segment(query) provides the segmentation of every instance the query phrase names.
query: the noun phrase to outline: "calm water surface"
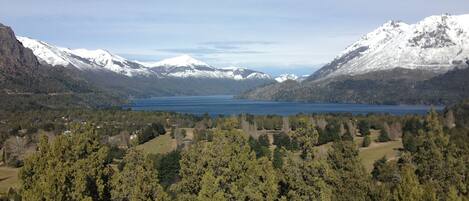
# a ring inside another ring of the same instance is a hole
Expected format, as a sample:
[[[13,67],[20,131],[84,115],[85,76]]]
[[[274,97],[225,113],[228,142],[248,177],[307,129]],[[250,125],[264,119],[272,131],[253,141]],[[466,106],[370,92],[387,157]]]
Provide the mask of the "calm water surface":
[[[245,113],[260,115],[272,114],[281,115],[292,115],[300,113],[351,113],[356,114],[379,113],[386,113],[398,115],[411,114],[424,114],[430,110],[431,106],[413,105],[378,105],[356,104],[330,104],[287,102],[257,101],[233,99],[233,96],[223,95],[217,96],[188,96],[166,97],[160,97],[144,99],[136,99],[131,104],[125,107],[134,110],[159,111],[168,111],[186,113],[201,115],[207,113],[212,116],[217,115],[231,115]],[[439,111],[443,107],[434,107]]]

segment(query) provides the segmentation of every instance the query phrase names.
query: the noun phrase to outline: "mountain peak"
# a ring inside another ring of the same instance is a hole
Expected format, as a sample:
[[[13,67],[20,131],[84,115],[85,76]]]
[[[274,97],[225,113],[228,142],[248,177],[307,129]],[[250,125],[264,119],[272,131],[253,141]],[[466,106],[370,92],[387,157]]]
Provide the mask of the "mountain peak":
[[[166,66],[185,67],[204,66],[211,66],[206,63],[201,61],[194,58],[189,55],[185,54],[186,55],[181,55],[179,56],[166,59],[160,61],[152,64],[154,66]]]
[[[455,67],[464,62],[469,54],[469,46],[465,41],[469,41],[469,28],[466,23],[469,21],[469,15],[437,15],[428,17],[414,24],[408,24],[398,21],[389,21],[361,38],[336,57],[335,59],[313,74],[309,79],[313,80],[338,76],[352,76],[377,71],[390,70],[396,68],[431,71],[437,73],[445,72]]]

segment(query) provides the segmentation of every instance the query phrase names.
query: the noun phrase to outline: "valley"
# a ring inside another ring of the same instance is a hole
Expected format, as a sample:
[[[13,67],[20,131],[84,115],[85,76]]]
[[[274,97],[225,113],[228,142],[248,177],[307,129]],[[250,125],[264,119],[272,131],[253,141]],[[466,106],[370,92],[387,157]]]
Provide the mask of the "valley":
[[[48,1],[0,2],[0,20],[12,26],[0,24],[0,201],[110,201],[225,201],[291,201],[309,200],[336,201],[469,201],[469,14],[435,14],[457,4],[462,11],[468,5],[458,2],[406,2],[404,10],[399,2],[298,2],[284,1],[254,2],[241,0],[228,2],[192,1],[145,2],[77,1],[63,3]],[[376,27],[392,15],[415,23],[393,20]]]

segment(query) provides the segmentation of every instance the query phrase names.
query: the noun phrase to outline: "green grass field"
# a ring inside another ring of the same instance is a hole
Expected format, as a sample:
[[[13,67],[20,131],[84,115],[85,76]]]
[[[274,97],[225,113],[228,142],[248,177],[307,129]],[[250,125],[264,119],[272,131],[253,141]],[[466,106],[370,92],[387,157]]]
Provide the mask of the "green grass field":
[[[389,159],[393,159],[397,157],[399,153],[398,149],[403,147],[401,140],[395,140],[397,141],[392,141],[384,143],[382,143],[372,142],[369,147],[364,148],[360,148],[360,155],[363,164],[368,171],[371,171],[373,167],[373,163],[384,156],[389,160]]]
[[[378,138],[379,134],[379,130],[371,130],[371,134],[370,137],[372,142],[369,147],[361,147],[363,141],[363,137],[355,137],[355,141],[357,145],[360,149],[360,155],[363,164],[368,171],[371,171],[373,167],[373,163],[384,156],[386,156],[388,160],[392,159],[397,157],[399,153],[398,149],[403,147],[401,139],[395,141],[391,141],[383,143],[375,142]]]
[[[164,135],[161,135],[143,144],[139,145],[136,147],[138,150],[142,150],[144,153],[149,154],[158,154],[167,153],[172,151],[176,149],[177,145],[175,140],[171,139],[171,137],[169,133],[168,133]]]
[[[371,172],[373,167],[373,163],[384,156],[386,156],[388,160],[392,159],[397,157],[399,153],[398,149],[403,147],[401,139],[394,141],[390,141],[385,143],[381,143],[374,141],[379,137],[379,132],[374,129],[371,133],[370,137],[372,141],[369,147],[361,147],[363,141],[363,137],[355,137],[354,140],[355,143],[359,149],[360,153],[359,154],[363,164],[367,171]],[[315,152],[316,150],[315,156],[319,158],[323,158],[327,156],[327,153],[331,146],[331,143],[329,143],[316,147]]]
[[[4,194],[7,193],[8,189],[11,187],[16,187],[16,189],[19,185],[18,174],[19,168],[1,167],[0,168],[0,194]]]

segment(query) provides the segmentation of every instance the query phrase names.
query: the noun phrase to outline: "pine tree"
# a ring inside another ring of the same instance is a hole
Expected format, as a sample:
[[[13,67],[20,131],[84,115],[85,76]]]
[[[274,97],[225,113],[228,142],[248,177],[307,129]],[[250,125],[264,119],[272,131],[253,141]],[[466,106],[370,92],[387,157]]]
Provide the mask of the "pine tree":
[[[362,147],[368,147],[371,143],[371,139],[369,135],[367,135],[363,138]]]
[[[230,200],[274,200],[277,196],[277,178],[271,162],[265,158],[256,159],[255,155],[251,150],[246,136],[235,130],[229,131],[218,131],[214,133],[213,141],[209,142],[203,141],[193,145],[187,150],[182,153],[180,174],[181,180],[171,188],[177,195],[178,199],[193,199],[206,192],[201,184],[204,177],[208,180],[218,180],[220,189],[215,191],[212,188],[211,192],[223,192],[223,196]],[[212,193],[208,193],[208,195],[215,195]],[[207,176],[206,174],[212,174]]]
[[[416,171],[420,181],[425,184],[431,186],[439,199],[444,199],[449,191],[449,187],[456,185],[457,189],[465,192],[466,190],[467,184],[462,180],[467,173],[464,166],[463,158],[457,156],[458,152],[453,144],[450,143],[448,135],[443,131],[443,127],[439,121],[437,113],[433,110],[426,116],[425,125],[425,130],[419,133],[416,140],[417,142],[416,150],[412,155],[417,168]]]
[[[309,160],[313,159],[314,155],[314,149],[318,142],[319,137],[319,133],[318,132],[315,128],[313,124],[309,122],[304,122],[305,126],[299,128],[295,131],[293,135],[296,140],[300,143],[301,153],[301,158]]]
[[[411,201],[418,201],[423,200],[423,193],[424,193],[423,189],[420,184],[416,175],[415,174],[415,170],[410,164],[406,164],[401,169],[400,175],[401,177],[400,181],[397,186],[395,191],[394,192],[394,200]]]
[[[333,190],[332,195],[333,195],[332,200],[345,201],[354,200],[369,200],[370,198],[368,193],[371,192],[371,181],[363,166],[359,157],[359,152],[355,144],[349,141],[338,141],[333,143],[332,147],[328,154],[327,161],[332,170],[332,175],[329,182],[330,182]]]
[[[110,180],[112,171],[109,165],[109,151],[107,147],[103,146],[99,143],[99,138],[95,130],[91,127],[87,127],[81,128],[77,127],[73,129],[71,134],[57,136],[51,144],[46,136],[42,136],[37,151],[25,160],[24,165],[20,172],[19,176],[22,182],[22,190],[21,192],[23,200],[68,200],[72,201],[79,200],[110,200]]]
[[[222,201],[227,200],[229,199],[225,197],[223,190],[224,189],[220,187],[220,178],[215,178],[215,177],[211,171],[207,171],[202,178],[201,183],[201,189],[199,193],[198,192],[197,200],[204,201]]]
[[[277,169],[278,169],[282,168],[283,164],[283,155],[281,151],[281,148],[277,147],[274,150],[273,159],[272,164],[273,162],[273,167]]]
[[[387,142],[391,140],[390,137],[390,133],[389,135],[390,130],[389,125],[385,122],[382,129],[380,131],[380,135],[378,137],[378,142]]]
[[[132,200],[136,201],[157,200],[166,200],[167,196],[158,182],[158,175],[156,170],[153,166],[152,162],[149,158],[145,158],[142,153],[134,149],[130,149],[124,158],[122,162],[124,165],[122,170],[114,175],[112,181],[112,192],[111,190],[112,200],[121,201]]]
[[[294,156],[290,153],[287,159],[286,163],[282,169],[281,193],[282,199],[298,201],[303,200],[323,200],[327,201],[332,199],[332,192],[331,187],[327,183],[327,179],[332,175],[328,175],[331,173],[327,163],[322,160],[306,160],[306,161],[294,159]]]

